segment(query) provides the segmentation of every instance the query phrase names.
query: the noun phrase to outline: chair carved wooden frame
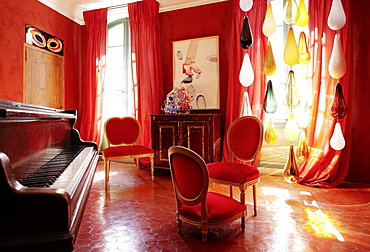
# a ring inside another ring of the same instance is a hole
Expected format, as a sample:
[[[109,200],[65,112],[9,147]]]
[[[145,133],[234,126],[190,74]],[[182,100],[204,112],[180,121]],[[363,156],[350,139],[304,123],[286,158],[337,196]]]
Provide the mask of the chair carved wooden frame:
[[[208,170],[204,161],[197,153],[187,148],[180,146],[171,146],[168,151],[169,155],[170,167],[174,188],[176,200],[176,214],[178,226],[178,233],[181,233],[182,222],[201,227],[202,237],[202,243],[207,242],[208,227],[213,227],[225,225],[241,218],[241,227],[243,233],[245,228],[245,222],[246,206],[228,196],[213,192],[208,192],[209,181]]]
[[[238,187],[240,190],[240,202],[245,206],[245,192],[248,186],[252,186],[253,193],[254,215],[257,215],[257,203],[256,186],[260,179],[260,173],[257,168],[258,168],[259,159],[263,138],[263,124],[260,119],[254,116],[243,116],[233,121],[228,129],[226,139],[229,152],[229,162],[217,162],[208,164],[209,173],[211,182],[222,184],[230,186],[230,196],[233,197],[233,187]],[[235,163],[236,159],[246,162],[250,162],[252,165],[247,165],[240,163]]]
[[[106,183],[109,179],[110,165],[111,160],[120,160],[133,158],[135,163],[138,168],[138,176],[139,174],[139,158],[146,157],[150,157],[151,173],[151,178],[154,182],[154,150],[150,148],[145,146],[137,145],[141,135],[141,125],[135,118],[131,117],[112,117],[107,120],[104,125],[104,134],[108,144],[107,148],[103,150],[103,154],[105,175],[105,179]]]

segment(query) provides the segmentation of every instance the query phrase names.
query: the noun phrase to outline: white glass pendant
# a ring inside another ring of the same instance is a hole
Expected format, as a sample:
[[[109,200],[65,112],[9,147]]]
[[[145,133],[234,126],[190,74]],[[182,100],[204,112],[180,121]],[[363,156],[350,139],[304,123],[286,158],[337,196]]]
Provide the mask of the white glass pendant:
[[[245,53],[242,65],[239,76],[239,80],[241,84],[245,87],[249,87],[254,81],[254,72],[251,63],[250,58],[248,53]]]
[[[340,35],[336,34],[334,38],[334,41],[332,53],[329,62],[328,69],[330,76],[336,79],[342,78],[346,71],[346,62],[340,39]]]
[[[345,146],[345,140],[342,132],[340,123],[336,123],[333,134],[330,140],[330,146],[335,150],[342,150]]]
[[[253,0],[240,0],[240,6],[241,10],[245,11],[245,12],[250,10],[252,8],[253,4]]]
[[[328,25],[330,29],[334,30],[338,30],[342,28],[345,25],[346,21],[346,16],[342,5],[341,0],[333,0],[330,12],[328,18]]]
[[[299,128],[297,123],[295,119],[295,117],[293,113],[290,113],[289,117],[284,129],[284,134],[286,138],[290,141],[295,141],[299,136]]]
[[[273,15],[271,3],[267,2],[267,7],[264,22],[262,28],[263,34],[268,37],[274,33],[275,33],[276,29],[276,23]]]

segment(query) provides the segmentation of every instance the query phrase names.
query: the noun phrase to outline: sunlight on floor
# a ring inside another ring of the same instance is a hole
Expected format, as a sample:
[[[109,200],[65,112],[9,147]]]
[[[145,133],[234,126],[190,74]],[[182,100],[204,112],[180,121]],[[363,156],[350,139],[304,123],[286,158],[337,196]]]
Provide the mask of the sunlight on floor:
[[[301,191],[300,193],[302,197],[307,197],[298,201],[292,198],[288,189],[282,189],[267,187],[262,187],[263,194],[267,196],[265,202],[267,209],[273,209],[277,212],[273,215],[273,220],[283,224],[278,226],[277,234],[288,234],[296,232],[297,226],[301,220],[304,222],[303,227],[308,230],[309,230],[317,236],[325,238],[331,238],[335,237],[338,241],[344,242],[345,241],[342,235],[335,227],[336,221],[331,219],[330,217],[326,215],[315,200],[311,199],[311,195],[309,192]],[[304,216],[307,218],[297,220],[293,217],[298,216]]]
[[[94,178],[93,183],[103,180],[104,180],[105,176],[105,172],[103,171],[98,171],[100,172],[96,172]],[[109,172],[109,177],[111,177],[117,174],[117,172]]]

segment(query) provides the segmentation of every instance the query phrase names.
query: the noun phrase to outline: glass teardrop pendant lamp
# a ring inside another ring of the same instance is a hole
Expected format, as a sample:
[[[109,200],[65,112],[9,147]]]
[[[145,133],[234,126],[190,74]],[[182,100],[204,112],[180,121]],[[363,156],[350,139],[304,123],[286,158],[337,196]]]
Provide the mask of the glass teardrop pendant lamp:
[[[267,6],[266,11],[264,22],[262,28],[263,34],[268,37],[276,32],[276,23],[273,15],[272,8],[270,2],[267,2]]]
[[[286,182],[291,183],[297,183],[299,179],[299,173],[294,153],[294,149],[293,145],[290,145],[289,151],[288,158],[283,171],[283,176]]]
[[[335,150],[342,150],[345,146],[345,140],[342,131],[340,123],[336,123],[335,125],[333,134],[330,140],[330,146]]]
[[[340,29],[345,25],[346,21],[346,16],[342,5],[341,0],[333,0],[332,3],[332,4],[328,18],[328,25],[330,29],[334,30],[338,30]]]
[[[239,76],[239,80],[241,84],[245,87],[249,87],[254,81],[254,73],[250,59],[249,54],[247,53],[245,53],[242,64]]]
[[[290,141],[295,141],[299,136],[299,128],[297,123],[295,119],[295,117],[293,113],[290,113],[288,120],[284,128],[284,136]]]
[[[301,132],[299,141],[298,146],[296,151],[296,155],[297,159],[303,162],[307,161],[309,157],[310,153],[309,154],[309,149],[307,143],[305,132],[302,130]]]
[[[340,119],[346,116],[347,112],[347,107],[345,99],[343,94],[342,87],[340,83],[337,83],[335,89],[334,97],[332,102],[331,105],[330,113],[334,118],[339,119]]]
[[[276,64],[273,53],[272,48],[271,42],[268,42],[265,58],[264,63],[264,68],[263,68],[265,75],[269,76],[273,75],[276,71]]]
[[[307,25],[309,21],[309,16],[305,5],[305,1],[304,0],[300,0],[298,10],[299,8],[299,17],[297,21],[296,22],[297,25],[303,27]]]
[[[253,43],[253,37],[249,22],[248,16],[245,16],[244,19],[241,34],[240,39],[240,43],[242,47],[242,48],[247,49],[251,47]]]
[[[285,106],[286,106],[290,109],[292,109],[296,107],[300,104],[300,99],[299,90],[296,84],[294,73],[291,69],[288,74],[288,81],[286,85],[284,94],[284,98],[283,102]]]
[[[268,144],[272,145],[276,143],[278,137],[277,134],[276,130],[273,123],[272,119],[270,119],[267,128],[266,126],[265,135],[265,142]]]
[[[295,40],[294,33],[292,28],[289,28],[286,42],[284,50],[284,62],[288,65],[295,65],[297,62],[298,64],[299,57],[299,53],[297,45]]]
[[[253,4],[253,0],[240,0],[239,3],[239,5],[242,11],[246,11],[244,12],[248,11],[252,8]]]
[[[309,63],[310,61],[310,54],[308,50],[305,33],[301,31],[299,39],[299,44],[298,48],[299,52],[299,57],[298,64],[303,65],[305,65]]]
[[[332,52],[332,53],[329,60],[328,71],[331,77],[338,79],[344,76],[344,75],[346,71],[346,61],[344,55],[343,49],[341,43],[339,34],[335,34]]]
[[[277,104],[274,92],[273,91],[272,83],[270,79],[267,84],[266,92],[265,94],[263,107],[266,113],[271,114],[275,113],[277,109]]]
[[[290,24],[295,22],[298,20],[299,16],[299,11],[297,3],[296,4],[295,0],[286,0],[285,2],[284,9],[284,13],[283,15],[284,21],[286,24]]]

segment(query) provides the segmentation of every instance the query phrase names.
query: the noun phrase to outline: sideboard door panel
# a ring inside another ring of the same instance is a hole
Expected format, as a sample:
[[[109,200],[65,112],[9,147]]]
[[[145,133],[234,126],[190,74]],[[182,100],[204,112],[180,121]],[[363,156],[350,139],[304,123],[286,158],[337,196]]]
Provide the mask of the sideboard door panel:
[[[202,156],[206,163],[220,161],[221,125],[220,114],[199,114],[177,115],[169,115],[161,114],[159,115],[151,115],[152,133],[152,147],[155,152],[155,168],[169,168],[168,155],[168,149],[172,146],[180,145],[190,148]]]
[[[191,149],[197,153],[201,156],[202,156],[206,163],[210,163],[210,158],[206,145],[208,146],[209,138],[209,125],[208,121],[186,121],[184,122],[183,123],[183,136],[182,143],[187,147]]]

